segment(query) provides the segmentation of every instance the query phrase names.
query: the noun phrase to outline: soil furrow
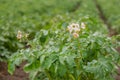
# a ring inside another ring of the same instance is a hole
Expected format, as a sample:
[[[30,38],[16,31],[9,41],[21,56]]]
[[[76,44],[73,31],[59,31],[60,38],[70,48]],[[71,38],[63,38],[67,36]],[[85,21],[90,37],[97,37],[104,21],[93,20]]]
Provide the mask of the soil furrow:
[[[109,31],[109,36],[117,35],[118,34],[115,29],[112,29],[112,25],[108,22],[108,20],[105,15],[102,9],[102,8],[97,1],[98,0],[94,0],[94,2],[99,13],[100,14],[98,14],[101,19],[103,22],[107,27]]]

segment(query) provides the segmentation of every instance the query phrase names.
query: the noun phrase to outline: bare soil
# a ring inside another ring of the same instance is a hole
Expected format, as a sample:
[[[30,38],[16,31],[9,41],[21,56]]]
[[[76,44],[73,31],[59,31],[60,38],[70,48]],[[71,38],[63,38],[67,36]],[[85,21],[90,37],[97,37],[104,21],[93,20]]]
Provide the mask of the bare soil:
[[[120,66],[118,70],[118,75],[116,76],[116,80],[120,80]],[[120,47],[117,48],[117,49],[120,54]]]
[[[24,62],[18,67],[16,69],[13,75],[10,75],[7,70],[7,63],[5,62],[0,62],[0,80],[29,80],[28,75],[28,74],[23,71],[23,67],[25,63]]]
[[[118,70],[118,75],[116,76],[116,80],[120,80],[120,67]]]

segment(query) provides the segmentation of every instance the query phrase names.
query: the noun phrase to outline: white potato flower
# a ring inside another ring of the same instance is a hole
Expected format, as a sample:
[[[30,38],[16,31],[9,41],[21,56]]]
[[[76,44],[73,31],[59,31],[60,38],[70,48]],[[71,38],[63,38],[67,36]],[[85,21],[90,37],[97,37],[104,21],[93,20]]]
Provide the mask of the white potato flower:
[[[86,26],[85,23],[82,22],[81,24],[81,28],[84,29],[85,29]]]
[[[23,36],[21,31],[18,31],[17,35],[17,39],[21,39]]]
[[[74,32],[78,32],[77,33],[80,31],[80,27],[79,24],[75,23],[72,23],[72,24],[68,26],[68,29],[70,33]]]

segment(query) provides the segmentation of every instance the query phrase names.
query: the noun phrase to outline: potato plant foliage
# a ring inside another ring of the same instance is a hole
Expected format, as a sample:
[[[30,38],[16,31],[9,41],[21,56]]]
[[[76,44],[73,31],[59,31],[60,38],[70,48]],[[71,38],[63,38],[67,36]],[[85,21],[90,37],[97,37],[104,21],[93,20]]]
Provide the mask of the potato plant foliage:
[[[66,26],[64,26],[52,27],[48,29],[42,29],[38,32],[37,33],[34,39],[30,41],[28,41],[28,45],[32,46],[31,47],[17,51],[16,53],[12,55],[9,61],[8,69],[9,73],[13,74],[15,67],[16,66],[21,65],[19,64],[23,62],[21,61],[26,61],[27,64],[23,67],[25,71],[30,73],[30,79],[33,80],[114,80],[114,77],[116,73],[117,65],[119,61],[119,55],[117,51],[114,49],[116,48],[118,44],[114,38],[115,37],[107,37],[107,35],[104,35],[98,32],[92,32],[86,27],[89,25],[85,25],[85,28],[82,28],[80,25],[79,29],[75,29],[71,33],[66,24]],[[75,30],[76,30],[76,34],[78,34],[77,36],[72,33],[75,33]],[[79,25],[83,22],[81,22],[77,24]]]

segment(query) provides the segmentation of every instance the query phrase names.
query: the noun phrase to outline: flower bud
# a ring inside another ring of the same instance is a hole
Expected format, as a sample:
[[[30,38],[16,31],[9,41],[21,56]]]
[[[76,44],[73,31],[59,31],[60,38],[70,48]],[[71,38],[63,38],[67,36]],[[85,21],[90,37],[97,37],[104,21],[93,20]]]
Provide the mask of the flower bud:
[[[79,36],[79,34],[77,33],[73,33],[74,38],[78,38]]]

